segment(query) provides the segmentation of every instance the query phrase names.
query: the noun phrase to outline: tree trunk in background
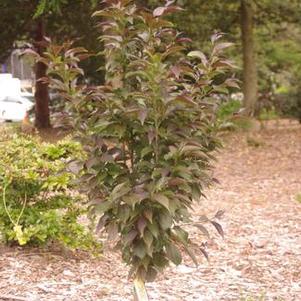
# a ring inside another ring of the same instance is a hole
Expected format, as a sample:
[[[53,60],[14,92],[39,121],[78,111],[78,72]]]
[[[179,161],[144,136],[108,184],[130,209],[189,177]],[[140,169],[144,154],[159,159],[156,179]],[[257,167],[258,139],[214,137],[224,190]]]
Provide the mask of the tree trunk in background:
[[[36,78],[35,89],[35,126],[38,128],[51,128],[50,122],[49,103],[49,93],[47,84],[44,83],[38,80],[46,76],[47,66],[39,61],[35,67],[35,74]],[[36,50],[40,56],[42,55],[44,50],[44,42],[43,44],[45,34],[44,29],[44,25],[42,20],[37,20],[37,26],[35,39],[36,45]]]
[[[253,9],[252,5],[251,0],[241,0],[241,33],[242,37],[243,59],[243,82],[244,106],[246,110],[247,115],[254,115],[255,106],[257,101],[258,91],[256,60],[255,47],[254,43],[253,22]]]

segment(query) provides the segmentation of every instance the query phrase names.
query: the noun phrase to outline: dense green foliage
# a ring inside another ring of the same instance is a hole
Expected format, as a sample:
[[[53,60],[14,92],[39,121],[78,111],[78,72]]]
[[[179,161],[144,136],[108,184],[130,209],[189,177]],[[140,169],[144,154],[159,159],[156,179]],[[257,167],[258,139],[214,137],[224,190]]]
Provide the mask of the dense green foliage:
[[[97,246],[91,234],[78,222],[78,218],[85,214],[80,196],[69,191],[72,187],[73,175],[63,170],[67,160],[84,155],[79,144],[66,139],[56,144],[43,143],[35,138],[26,137],[16,134],[1,134],[0,161],[0,192],[1,196],[0,207],[0,236],[4,242],[15,242],[20,245],[31,244],[43,244],[53,241],[58,241],[71,248],[91,249]]]
[[[77,84],[79,78],[84,73],[78,67],[78,63],[82,57],[87,55],[83,48],[70,49],[71,45],[67,43],[61,46],[50,46],[41,61],[48,65],[49,83],[66,99],[69,114],[68,118],[75,130],[87,153],[87,160],[78,160],[76,171],[80,170],[83,174],[81,184],[90,199],[92,214],[99,216],[98,230],[106,230],[110,239],[121,249],[124,261],[131,266],[131,274],[144,280],[151,280],[171,261],[178,265],[181,261],[180,247],[186,250],[195,262],[195,258],[189,248],[190,240],[182,224],[190,221],[190,209],[194,201],[199,201],[203,194],[203,189],[213,182],[210,171],[213,151],[219,144],[214,135],[215,109],[217,102],[215,95],[226,92],[228,87],[237,87],[236,80],[226,75],[232,64],[221,53],[232,44],[220,42],[222,35],[216,34],[212,37],[211,53],[207,56],[199,51],[188,51],[189,39],[182,36],[163,16],[181,9],[170,3],[151,12],[139,9],[130,1],[106,1],[107,7],[103,10],[95,12],[94,16],[106,19],[100,24],[104,34],[99,38],[106,46],[103,54],[106,59],[106,85],[88,89]],[[221,226],[215,221],[204,217],[197,225],[201,231],[208,232],[201,222],[212,223],[219,233],[223,234]]]

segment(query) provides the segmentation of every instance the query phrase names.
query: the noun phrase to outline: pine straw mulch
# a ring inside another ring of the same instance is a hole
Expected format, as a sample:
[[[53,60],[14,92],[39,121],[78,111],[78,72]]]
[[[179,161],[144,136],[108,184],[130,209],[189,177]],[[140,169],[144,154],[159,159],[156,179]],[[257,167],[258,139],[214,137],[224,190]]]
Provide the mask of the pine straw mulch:
[[[186,255],[183,264],[177,267],[171,267],[153,283],[147,285],[151,300],[190,301],[246,300],[247,296],[252,296],[254,300],[275,300],[296,301],[301,300],[301,203],[297,202],[296,195],[301,192],[301,126],[291,123],[283,125],[279,124],[259,132],[227,134],[224,138],[226,147],[218,155],[215,174],[222,184],[207,192],[208,197],[195,209],[194,218],[204,214],[211,215],[223,208],[226,212],[221,222],[225,233],[225,239],[220,238],[211,227],[212,238],[206,243],[210,259],[209,264],[199,250],[206,239],[196,228],[189,228],[189,232],[196,243],[194,247],[200,265],[197,269]],[[66,300],[70,301],[95,300],[111,301],[118,300],[132,300],[132,285],[127,279],[127,268],[122,265],[118,255],[107,250],[100,258],[92,258],[85,254],[64,253],[59,250],[9,248],[0,247],[0,300],[27,300],[52,301]]]

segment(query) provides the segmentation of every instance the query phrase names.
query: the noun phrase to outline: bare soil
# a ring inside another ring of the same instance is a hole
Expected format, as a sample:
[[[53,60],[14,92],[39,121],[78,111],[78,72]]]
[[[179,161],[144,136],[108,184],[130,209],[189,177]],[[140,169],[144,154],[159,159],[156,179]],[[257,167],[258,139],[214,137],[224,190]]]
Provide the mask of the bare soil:
[[[194,219],[204,214],[212,215],[220,209],[225,209],[225,215],[221,221],[225,234],[224,240],[211,228],[212,238],[205,244],[211,260],[207,262],[199,249],[207,239],[195,228],[188,228],[192,238],[196,244],[194,248],[200,265],[196,268],[189,258],[185,257],[183,263],[179,267],[172,266],[154,283],[146,284],[151,300],[185,301],[248,300],[274,300],[301,301],[301,205],[295,197],[301,193],[301,126],[296,123],[282,122],[272,125],[267,125],[262,131],[226,134],[223,138],[225,142],[225,148],[219,153],[214,173],[221,183],[207,192],[208,199],[195,206]],[[58,250],[10,248],[2,246],[0,250],[0,300],[30,300],[49,301],[64,300],[68,301],[95,300],[113,301],[132,300],[132,284],[127,278],[127,268],[121,262],[119,255],[105,248],[103,255],[98,258],[92,258],[86,254],[74,253],[64,253]]]

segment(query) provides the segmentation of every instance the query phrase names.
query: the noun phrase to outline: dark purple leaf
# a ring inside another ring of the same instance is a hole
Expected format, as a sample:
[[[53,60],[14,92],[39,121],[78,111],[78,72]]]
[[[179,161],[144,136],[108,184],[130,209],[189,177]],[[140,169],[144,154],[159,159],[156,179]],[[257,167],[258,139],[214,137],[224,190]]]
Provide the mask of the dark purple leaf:
[[[182,38],[178,38],[177,41],[179,43],[192,43],[192,39],[185,37],[180,37]]]
[[[102,230],[106,223],[108,219],[108,216],[107,215],[103,215],[99,220],[97,225],[96,228],[96,233],[100,232]]]
[[[136,230],[131,230],[131,231],[124,235],[124,236],[123,240],[125,245],[127,245],[131,244],[133,240],[137,237],[138,233]]]
[[[166,7],[160,7],[156,8],[153,12],[153,16],[155,17],[159,17],[167,14],[170,13],[181,11],[184,10],[181,7],[177,6],[168,6]]]
[[[139,111],[138,116],[139,119],[142,125],[144,125],[145,120],[147,116],[147,109],[143,109]]]
[[[182,259],[181,253],[175,245],[170,243],[166,245],[166,254],[168,259],[172,261],[175,265],[179,265],[181,263]]]
[[[171,70],[172,74],[177,78],[175,79],[179,79],[180,77],[181,72],[181,68],[178,66],[176,65],[172,67]]]
[[[198,228],[207,238],[210,238],[210,236],[209,232],[203,225],[199,224],[194,224],[194,226]]]
[[[148,136],[149,144],[153,144],[152,143],[155,137],[155,133],[154,129],[150,129],[148,132]]]
[[[184,248],[187,253],[193,261],[194,262],[196,266],[198,266],[198,262],[197,259],[194,254],[189,248],[184,246]]]
[[[207,260],[208,262],[209,260],[209,256],[207,252],[204,248],[200,248],[200,250]]]
[[[150,209],[146,209],[146,211],[145,209],[143,213],[144,215],[150,223],[152,223],[153,217],[153,213]]]
[[[215,214],[215,218],[220,219],[222,218],[225,212],[225,210],[220,210]]]
[[[115,240],[118,236],[118,226],[115,222],[111,222],[107,227],[108,236],[108,240]]]
[[[137,228],[141,235],[142,236],[143,236],[145,228],[147,224],[147,223],[144,217],[140,217],[137,223]]]
[[[217,232],[222,236],[223,239],[224,237],[224,232],[221,225],[218,223],[214,221],[211,221],[212,225],[216,228]]]

